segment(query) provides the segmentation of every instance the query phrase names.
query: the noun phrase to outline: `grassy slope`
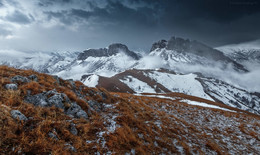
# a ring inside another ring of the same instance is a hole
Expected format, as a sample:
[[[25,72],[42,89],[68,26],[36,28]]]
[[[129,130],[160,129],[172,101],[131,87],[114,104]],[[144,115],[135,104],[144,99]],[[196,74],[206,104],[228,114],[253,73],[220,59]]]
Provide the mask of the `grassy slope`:
[[[93,154],[97,152],[121,154],[129,152],[138,154],[167,153],[187,154],[200,153],[212,154],[239,153],[245,154],[251,152],[257,154],[260,152],[260,120],[259,116],[249,114],[242,111],[231,112],[189,105],[176,100],[163,99],[152,97],[139,96],[123,93],[110,93],[103,89],[90,88],[86,87],[79,81],[75,81],[75,87],[68,81],[60,79],[60,84],[51,76],[45,74],[41,74],[30,70],[19,70],[2,66],[0,68],[0,154],[26,153],[67,154],[74,153],[89,154]],[[93,110],[88,120],[72,118],[64,114],[63,110],[53,107],[36,107],[31,104],[24,102],[24,98],[27,94],[28,89],[34,94],[54,89],[65,94],[73,101],[74,101],[86,111],[90,109],[87,101],[94,100],[99,105],[103,107],[100,112]],[[30,82],[26,84],[19,84],[19,89],[15,91],[5,89],[4,85],[10,82],[10,78],[16,75],[28,76],[33,74],[38,75],[39,82]],[[11,117],[10,111],[16,109],[22,112],[29,120],[25,122],[19,122]],[[191,96],[172,93],[169,96],[193,100],[199,100]],[[70,131],[70,126],[73,121],[79,134],[73,135]],[[48,135],[53,129],[57,130],[53,133],[58,137],[58,140],[49,137]],[[77,153],[68,148],[68,143],[77,150]],[[76,95],[76,91],[81,93],[82,98]],[[105,94],[105,99],[100,95],[101,93]],[[217,105],[217,103],[211,103]]]

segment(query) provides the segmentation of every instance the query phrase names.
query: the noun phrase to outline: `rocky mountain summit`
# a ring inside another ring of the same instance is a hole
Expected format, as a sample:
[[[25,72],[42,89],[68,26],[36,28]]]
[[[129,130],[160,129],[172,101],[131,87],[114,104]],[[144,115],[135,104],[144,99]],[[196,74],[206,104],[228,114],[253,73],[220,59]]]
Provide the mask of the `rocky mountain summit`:
[[[196,64],[205,63],[209,64],[213,64],[219,62],[223,63],[224,65],[231,64],[232,64],[237,71],[246,72],[247,72],[247,69],[242,65],[226,56],[220,51],[211,47],[208,46],[195,40],[192,41],[188,39],[184,40],[186,39],[175,37],[171,37],[168,41],[164,40],[161,40],[153,44],[151,50],[150,49],[151,55],[160,55],[162,58],[167,60],[170,59],[175,60],[173,61],[186,62]],[[182,60],[184,59],[185,61]]]
[[[119,43],[115,44],[110,44],[108,48],[92,49],[86,50],[82,53],[79,54],[77,59],[80,60],[84,60],[88,58],[89,57],[108,57],[114,55],[115,55],[121,52],[132,58],[136,60],[139,60],[140,58],[140,56],[135,53],[134,52],[129,50],[127,46]]]

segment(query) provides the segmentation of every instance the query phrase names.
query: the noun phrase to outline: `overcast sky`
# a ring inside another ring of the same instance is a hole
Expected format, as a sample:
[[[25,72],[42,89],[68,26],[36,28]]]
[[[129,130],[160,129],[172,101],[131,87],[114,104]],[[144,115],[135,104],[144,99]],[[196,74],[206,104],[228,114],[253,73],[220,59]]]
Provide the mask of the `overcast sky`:
[[[172,36],[177,36],[201,41],[214,47],[223,45],[249,41],[260,39],[260,4],[259,0],[0,0],[0,49],[10,49],[27,51],[57,51],[61,50],[72,51],[80,51],[89,48],[94,48],[105,47],[112,43],[119,42],[125,44],[132,50],[149,50],[153,42],[163,39],[168,39]]]

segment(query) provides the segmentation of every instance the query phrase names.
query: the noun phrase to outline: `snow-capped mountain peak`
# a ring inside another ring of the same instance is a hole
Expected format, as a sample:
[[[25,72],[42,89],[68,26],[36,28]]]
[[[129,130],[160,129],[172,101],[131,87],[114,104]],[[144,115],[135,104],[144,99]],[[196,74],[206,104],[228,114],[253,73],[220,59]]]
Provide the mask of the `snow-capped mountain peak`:
[[[240,72],[247,72],[247,70],[240,64],[226,56],[220,51],[204,44],[197,41],[192,41],[188,39],[184,39],[176,37],[173,37],[169,39],[171,40],[165,41],[167,40],[161,40],[153,44],[149,55],[152,56],[158,56],[165,60],[169,67],[169,68],[173,68],[176,64],[177,63],[186,63],[196,65],[196,64],[203,65],[207,65],[214,66],[217,64],[215,63],[221,64],[223,68],[227,68],[230,63],[233,67],[235,71],[236,70]]]

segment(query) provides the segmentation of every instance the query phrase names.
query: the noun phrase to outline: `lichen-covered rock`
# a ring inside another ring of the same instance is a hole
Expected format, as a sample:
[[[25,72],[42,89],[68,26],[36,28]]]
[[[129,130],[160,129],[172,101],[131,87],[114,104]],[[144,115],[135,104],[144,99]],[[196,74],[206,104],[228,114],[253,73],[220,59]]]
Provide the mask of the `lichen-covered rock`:
[[[76,148],[71,145],[72,144],[66,143],[65,145],[66,147],[64,148],[71,150],[69,151],[77,152]]]
[[[71,103],[71,106],[67,109],[65,113],[68,115],[78,118],[83,118],[88,119],[88,117],[87,113],[83,110],[82,109],[80,106],[75,103]]]
[[[106,100],[108,98],[106,94],[103,92],[98,92],[98,94],[103,98],[101,99]]]
[[[72,117],[81,118],[81,117],[87,119],[88,119],[88,116],[86,112],[78,105],[74,102],[71,102],[67,95],[63,93],[58,93],[55,89],[49,91],[34,95],[30,95],[25,98],[25,102],[31,103],[32,104],[36,106],[47,107],[55,106],[55,107],[59,108],[64,109],[65,113],[66,114]],[[66,107],[65,105],[66,103]]]
[[[11,90],[17,90],[18,88],[17,84],[12,84],[14,83],[10,84],[6,84],[5,87],[6,89]]]
[[[67,81],[71,84],[72,88],[75,88],[76,87],[75,83],[73,79],[68,79]]]
[[[70,126],[70,131],[73,135],[77,135],[78,133],[78,131],[75,126],[77,126],[73,123],[71,123]]]
[[[47,101],[47,95],[46,97],[45,93],[39,93],[41,94],[37,94],[32,96],[28,96],[25,98],[25,102],[27,102],[33,104],[35,106],[47,107],[49,105]]]
[[[31,81],[26,77],[22,77],[24,76],[16,75],[18,76],[15,76],[11,78],[11,82],[15,83],[19,82],[23,83],[27,83]]]
[[[47,99],[47,101],[50,106],[54,105],[56,107],[63,109],[65,108],[64,103],[69,103],[70,101],[68,97],[63,93],[59,93],[57,92],[52,90],[52,91],[47,92],[46,94],[47,96],[52,95],[54,95]]]
[[[33,75],[28,76],[28,80],[29,79],[32,81],[38,82],[38,77],[37,76],[33,74]]]
[[[104,108],[103,104],[93,100],[89,100],[91,101],[88,101],[88,105],[90,106],[91,110],[98,112],[102,112],[104,109]]]
[[[59,139],[56,134],[57,134],[56,129],[53,129],[52,131],[48,133],[48,136],[53,139],[58,140],[59,140]]]
[[[11,112],[11,116],[15,119],[17,119],[21,121],[26,121],[29,119],[27,117],[18,110],[12,110]]]
[[[57,84],[60,85],[60,80],[58,76],[55,75],[51,76],[55,79]]]

